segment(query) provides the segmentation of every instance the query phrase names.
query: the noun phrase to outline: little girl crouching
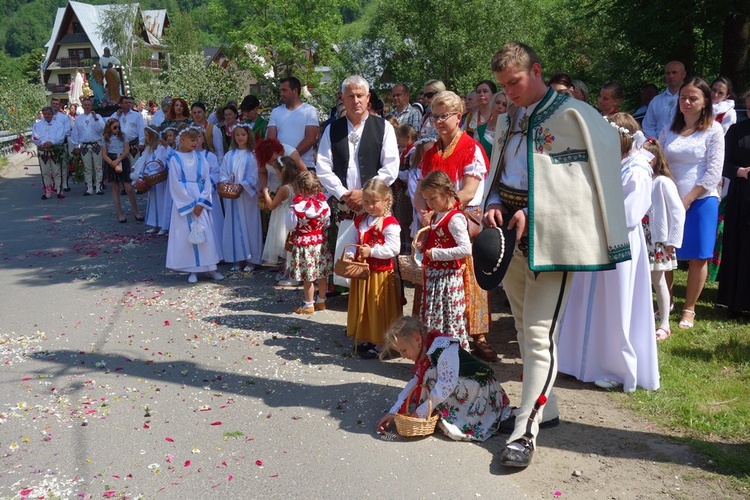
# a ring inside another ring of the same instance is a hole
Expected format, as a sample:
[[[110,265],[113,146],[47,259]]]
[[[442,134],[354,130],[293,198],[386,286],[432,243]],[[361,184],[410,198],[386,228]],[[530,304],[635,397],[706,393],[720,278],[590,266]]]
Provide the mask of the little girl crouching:
[[[406,413],[423,419],[427,417],[428,397],[440,417],[439,428],[450,438],[456,440],[484,441],[497,432],[501,422],[511,416],[511,409],[507,395],[495,377],[493,369],[460,347],[458,339],[433,331],[428,333],[420,321],[411,317],[401,317],[395,321],[386,334],[386,345],[404,357],[415,361],[415,375],[408,383],[389,412],[378,422],[377,431],[381,433],[388,429],[396,413]],[[407,400],[413,388],[422,384],[428,389],[416,389],[413,396]]]

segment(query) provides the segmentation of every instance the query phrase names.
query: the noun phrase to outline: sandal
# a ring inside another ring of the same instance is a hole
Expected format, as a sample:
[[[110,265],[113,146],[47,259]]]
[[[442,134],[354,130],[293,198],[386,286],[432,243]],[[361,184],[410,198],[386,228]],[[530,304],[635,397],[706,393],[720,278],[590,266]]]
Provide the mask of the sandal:
[[[668,338],[671,334],[671,330],[667,328],[659,327],[656,331],[656,340],[658,341],[662,341]]]
[[[678,325],[679,329],[690,329],[694,327],[694,320],[696,314],[694,310],[684,309],[682,311],[683,316]],[[692,314],[692,321],[685,318],[685,314]]]
[[[497,353],[490,345],[486,340],[476,341],[475,339],[474,344],[473,355],[481,360],[491,362],[496,361],[497,357]]]

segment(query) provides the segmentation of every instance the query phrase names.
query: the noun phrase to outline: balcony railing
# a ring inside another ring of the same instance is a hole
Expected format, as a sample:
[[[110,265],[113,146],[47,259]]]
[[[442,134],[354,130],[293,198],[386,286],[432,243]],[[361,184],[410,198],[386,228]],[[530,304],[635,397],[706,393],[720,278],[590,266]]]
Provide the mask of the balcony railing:
[[[61,84],[50,83],[46,84],[46,89],[51,92],[54,93],[65,93],[69,91],[69,85],[67,84]]]
[[[144,68],[155,69],[161,69],[160,61],[156,59],[149,59],[145,61],[144,62],[143,66]]]
[[[54,61],[58,63],[60,68],[89,68],[95,63],[100,59],[95,57],[91,58],[66,57],[68,58],[58,58]]]

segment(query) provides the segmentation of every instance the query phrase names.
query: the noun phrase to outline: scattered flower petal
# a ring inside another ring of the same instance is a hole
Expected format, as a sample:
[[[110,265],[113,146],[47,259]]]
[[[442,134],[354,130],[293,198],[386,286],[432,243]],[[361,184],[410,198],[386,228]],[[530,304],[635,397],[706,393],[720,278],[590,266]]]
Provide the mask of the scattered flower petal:
[[[167,442],[174,443],[174,439],[170,437],[166,437],[165,439]]]

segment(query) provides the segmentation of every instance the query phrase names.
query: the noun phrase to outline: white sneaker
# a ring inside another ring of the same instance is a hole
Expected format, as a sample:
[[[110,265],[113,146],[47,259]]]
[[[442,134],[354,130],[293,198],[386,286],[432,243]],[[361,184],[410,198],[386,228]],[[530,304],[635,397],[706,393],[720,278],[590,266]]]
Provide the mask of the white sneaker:
[[[237,271],[239,270],[239,266],[235,263],[230,269],[230,271]]]
[[[251,272],[255,270],[257,268],[253,265],[248,265],[244,267],[243,271],[246,272]]]
[[[147,230],[144,232],[147,234],[153,234],[158,232],[159,230],[156,228],[151,228]]]
[[[158,231],[157,235],[162,236],[167,234],[167,231],[163,229],[162,229]]]
[[[598,387],[606,389],[613,389],[621,385],[619,382],[609,379],[602,379],[594,381],[596,382],[593,383]]]
[[[287,280],[281,280],[277,282],[278,287],[279,286],[298,286],[303,282],[299,281],[290,279],[285,279]]]
[[[197,280],[197,276],[195,273],[191,273],[188,278],[188,283],[192,284],[197,283],[198,279]]]
[[[224,276],[220,273],[217,271],[212,271],[208,272],[208,274],[211,278],[217,281],[223,280],[224,278]]]

